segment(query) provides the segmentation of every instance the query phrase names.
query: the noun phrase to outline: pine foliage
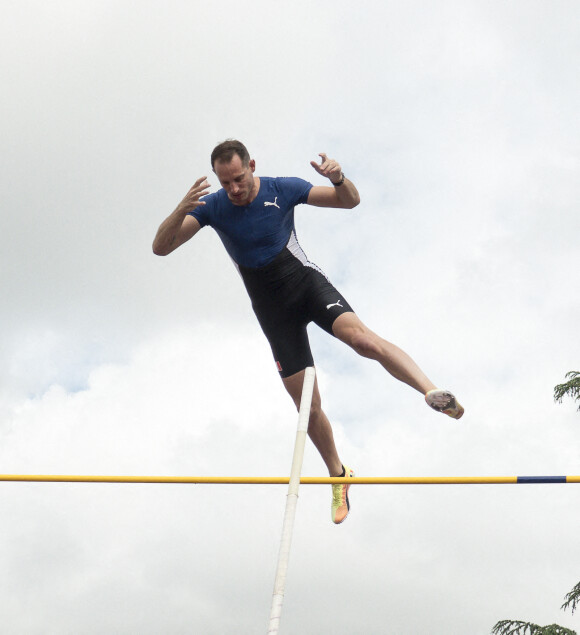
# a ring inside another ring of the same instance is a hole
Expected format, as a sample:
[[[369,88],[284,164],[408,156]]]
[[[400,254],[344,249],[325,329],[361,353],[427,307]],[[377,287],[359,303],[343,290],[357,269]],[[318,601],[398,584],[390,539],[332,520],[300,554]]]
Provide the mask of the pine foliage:
[[[565,601],[561,608],[565,610],[570,607],[573,614],[576,608],[580,603],[580,581],[565,597]]]
[[[502,620],[495,625],[492,630],[492,635],[577,635],[576,632],[556,624],[545,626],[541,626],[528,622],[513,620]]]
[[[565,376],[568,381],[562,384],[556,385],[554,389],[554,400],[559,403],[562,403],[563,397],[567,395],[574,399],[576,401],[580,401],[580,372],[576,371],[569,371]],[[577,409],[580,411],[580,404]]]

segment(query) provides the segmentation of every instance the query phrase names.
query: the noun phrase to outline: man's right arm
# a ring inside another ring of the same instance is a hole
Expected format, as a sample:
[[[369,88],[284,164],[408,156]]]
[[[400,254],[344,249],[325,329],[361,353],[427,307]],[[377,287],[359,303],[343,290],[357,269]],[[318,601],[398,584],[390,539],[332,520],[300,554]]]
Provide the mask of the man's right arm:
[[[201,227],[199,220],[187,214],[197,207],[206,204],[199,199],[207,194],[210,186],[205,177],[201,177],[195,183],[171,215],[165,219],[159,228],[153,242],[153,251],[156,255],[163,256],[167,255],[194,236],[198,232]]]

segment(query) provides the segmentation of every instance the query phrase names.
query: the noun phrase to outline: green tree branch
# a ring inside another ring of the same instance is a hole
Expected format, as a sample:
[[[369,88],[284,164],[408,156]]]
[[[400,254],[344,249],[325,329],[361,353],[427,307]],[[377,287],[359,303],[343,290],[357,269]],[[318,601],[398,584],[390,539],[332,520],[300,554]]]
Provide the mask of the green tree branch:
[[[562,384],[556,385],[554,389],[554,400],[559,403],[562,403],[563,397],[567,395],[576,401],[580,401],[580,372],[576,371],[569,371],[565,376],[568,381]],[[580,412],[580,404],[578,409]]]

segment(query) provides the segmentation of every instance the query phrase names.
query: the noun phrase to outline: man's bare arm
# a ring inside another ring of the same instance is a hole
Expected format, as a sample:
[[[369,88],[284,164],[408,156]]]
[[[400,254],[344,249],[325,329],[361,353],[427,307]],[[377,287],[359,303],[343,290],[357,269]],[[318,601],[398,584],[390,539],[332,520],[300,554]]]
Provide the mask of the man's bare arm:
[[[199,221],[192,216],[187,214],[197,207],[206,204],[199,199],[206,194],[210,186],[205,177],[201,177],[195,183],[171,215],[165,219],[159,228],[153,242],[153,251],[156,255],[163,256],[167,255],[194,236],[198,232],[201,227]]]
[[[320,175],[329,179],[334,186],[314,186],[310,191],[307,202],[310,205],[321,207],[331,207],[348,209],[352,209],[360,203],[360,196],[354,184],[348,179],[344,177],[340,164],[336,161],[327,157],[325,153],[320,153],[321,164],[311,161],[312,166]]]

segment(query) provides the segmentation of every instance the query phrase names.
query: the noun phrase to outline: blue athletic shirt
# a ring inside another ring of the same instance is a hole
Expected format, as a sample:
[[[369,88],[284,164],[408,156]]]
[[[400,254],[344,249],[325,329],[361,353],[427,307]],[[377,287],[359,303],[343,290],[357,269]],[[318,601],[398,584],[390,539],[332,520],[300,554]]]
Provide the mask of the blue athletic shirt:
[[[205,204],[197,207],[189,214],[198,220],[202,227],[209,225],[217,232],[228,253],[234,262],[242,266],[252,268],[261,267],[271,262],[286,246],[295,230],[294,225],[294,205],[306,203],[312,184],[302,179],[294,177],[260,177],[260,187],[256,197],[248,206],[237,206],[230,202],[224,189],[202,197]]]

